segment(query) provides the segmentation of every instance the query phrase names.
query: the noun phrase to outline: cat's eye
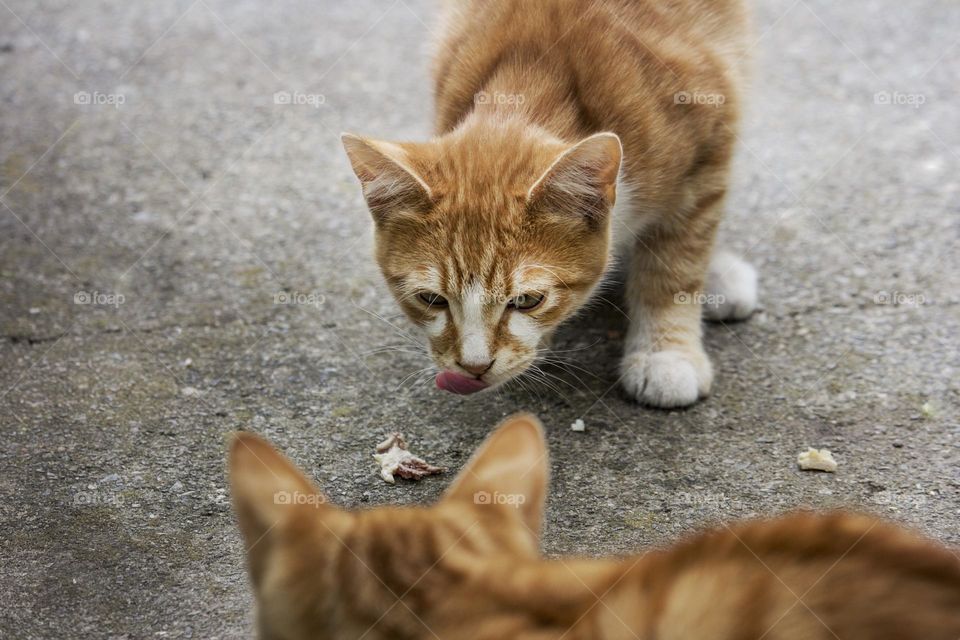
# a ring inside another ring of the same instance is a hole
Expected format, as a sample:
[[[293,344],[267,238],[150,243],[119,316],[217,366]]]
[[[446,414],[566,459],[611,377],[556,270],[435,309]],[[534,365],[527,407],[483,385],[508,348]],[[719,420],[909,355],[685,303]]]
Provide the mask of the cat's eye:
[[[426,291],[418,293],[419,299],[425,304],[432,307],[445,307],[448,305],[448,301],[442,296],[438,294]]]
[[[507,307],[522,311],[529,311],[534,309],[540,305],[544,299],[544,295],[535,293],[525,293],[514,297],[508,300]]]

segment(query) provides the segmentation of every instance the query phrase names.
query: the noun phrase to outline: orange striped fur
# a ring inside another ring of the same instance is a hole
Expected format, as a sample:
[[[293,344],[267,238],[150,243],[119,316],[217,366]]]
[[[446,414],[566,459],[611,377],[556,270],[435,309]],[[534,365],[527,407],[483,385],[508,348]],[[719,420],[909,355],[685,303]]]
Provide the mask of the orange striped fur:
[[[696,536],[665,549],[625,559],[541,559],[537,551],[547,485],[548,462],[541,427],[534,416],[519,415],[507,420],[470,460],[438,503],[432,506],[345,511],[326,502],[319,490],[266,442],[250,433],[235,436],[230,459],[232,498],[247,548],[261,638],[290,640],[357,639],[484,639],[795,640],[805,639],[876,640],[957,640],[960,636],[960,555],[897,526],[863,515],[798,513],[775,519],[736,524]]]
[[[496,386],[526,372],[536,362],[553,330],[588,301],[616,256],[628,266],[627,305],[631,320],[622,365],[622,383],[638,401],[662,407],[689,405],[710,391],[713,370],[700,342],[702,304],[713,319],[745,318],[755,306],[755,275],[750,266],[726,254],[711,255],[722,206],[740,109],[748,31],[741,0],[449,0],[435,71],[436,137],[426,143],[392,143],[345,134],[343,141],[375,221],[377,262],[401,307],[427,333],[431,355],[439,368]],[[543,299],[536,309],[517,309],[516,299]],[[425,303],[422,294],[442,296],[443,304]]]

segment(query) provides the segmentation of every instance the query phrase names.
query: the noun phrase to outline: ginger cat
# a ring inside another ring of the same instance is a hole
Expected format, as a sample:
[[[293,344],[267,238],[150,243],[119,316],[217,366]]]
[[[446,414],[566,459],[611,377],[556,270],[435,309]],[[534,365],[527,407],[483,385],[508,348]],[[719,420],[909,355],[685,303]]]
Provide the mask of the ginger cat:
[[[345,134],[342,140],[375,222],[376,260],[402,310],[427,333],[439,387],[462,395],[494,387],[523,373],[535,363],[552,331],[587,302],[615,258],[626,264],[629,325],[619,380],[636,400],[656,407],[686,407],[709,392],[714,374],[701,342],[702,308],[711,319],[742,319],[756,308],[756,274],[750,264],[712,248],[721,215],[744,83],[743,59],[748,48],[745,10],[740,0],[450,0],[435,72],[436,137],[426,143],[393,143]]]
[[[537,551],[548,481],[547,453],[540,423],[530,414],[509,418],[476,452],[436,506],[347,511],[329,504],[316,487],[264,440],[244,432],[236,435],[229,455],[232,497],[249,556],[249,567],[257,600],[259,637],[272,640],[375,639],[578,640],[584,639],[663,640],[832,639],[853,640],[957,640],[960,636],[960,555],[897,527],[868,517],[838,513],[826,515],[797,514],[765,521],[747,522],[697,536],[665,549],[626,559],[542,559]]]

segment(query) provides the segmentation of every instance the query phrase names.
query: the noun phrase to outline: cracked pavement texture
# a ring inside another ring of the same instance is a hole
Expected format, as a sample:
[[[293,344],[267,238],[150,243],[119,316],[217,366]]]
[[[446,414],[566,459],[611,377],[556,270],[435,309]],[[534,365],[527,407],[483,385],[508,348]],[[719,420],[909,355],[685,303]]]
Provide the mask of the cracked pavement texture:
[[[709,326],[705,338],[718,375],[712,397],[687,411],[657,411],[637,407],[615,387],[624,322],[616,291],[560,331],[555,347],[576,367],[555,371],[561,393],[541,386],[467,398],[440,393],[413,373],[426,364],[379,275],[371,255],[371,223],[337,137],[342,130],[395,139],[423,138],[430,130],[429,44],[435,9],[433,0],[270,3],[212,0],[137,3],[4,0],[0,5],[0,373],[0,636],[11,638],[232,638],[252,635],[252,601],[224,475],[225,435],[238,428],[261,432],[312,475],[334,501],[353,508],[436,499],[451,475],[389,486],[380,480],[370,453],[386,432],[402,430],[418,455],[456,470],[499,418],[522,408],[539,413],[547,427],[554,476],[542,548],[548,554],[618,554],[669,541],[699,526],[794,508],[848,506],[892,517],[951,543],[960,543],[960,448],[958,358],[960,267],[958,68],[960,7],[950,2],[776,0],[757,5],[756,74],[721,240],[759,267],[763,310],[747,323]],[[830,448],[840,464],[836,475],[800,472],[795,455],[809,446]],[[289,92],[291,104],[276,104],[275,92]],[[582,434],[569,429],[578,417],[587,425]]]

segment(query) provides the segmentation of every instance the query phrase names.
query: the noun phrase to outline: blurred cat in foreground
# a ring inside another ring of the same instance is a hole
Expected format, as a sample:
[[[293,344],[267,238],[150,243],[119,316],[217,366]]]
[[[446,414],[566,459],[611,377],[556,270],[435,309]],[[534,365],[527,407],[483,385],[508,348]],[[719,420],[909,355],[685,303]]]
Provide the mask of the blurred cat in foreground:
[[[248,552],[261,638],[286,640],[340,638],[389,639],[615,639],[885,639],[957,640],[960,636],[960,557],[945,547],[894,525],[864,515],[798,513],[777,518],[729,525],[638,556],[614,559],[542,559],[537,551],[548,483],[548,459],[541,425],[533,415],[523,414],[508,418],[480,447],[436,505],[347,511],[330,504],[317,487],[265,441],[253,434],[237,433],[230,454],[232,498]]]

